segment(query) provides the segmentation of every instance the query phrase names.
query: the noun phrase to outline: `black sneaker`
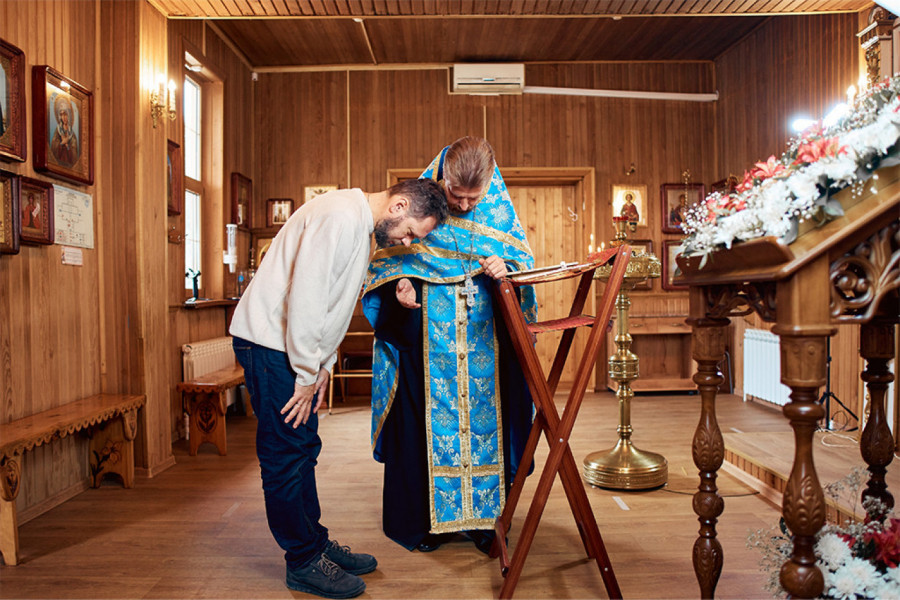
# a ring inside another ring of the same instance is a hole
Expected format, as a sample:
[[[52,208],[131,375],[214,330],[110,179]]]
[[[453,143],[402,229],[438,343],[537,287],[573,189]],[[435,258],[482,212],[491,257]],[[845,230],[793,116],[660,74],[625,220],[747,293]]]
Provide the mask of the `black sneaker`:
[[[342,546],[333,540],[329,540],[326,544],[325,549],[323,554],[331,561],[338,565],[346,572],[355,575],[359,575],[372,572],[377,566],[377,561],[374,556],[362,553],[352,553],[349,546]]]
[[[295,569],[287,568],[286,584],[289,589],[308,593],[328,598],[343,599],[356,597],[365,591],[366,585],[362,579],[352,574],[346,572],[339,566],[333,562],[323,553],[318,559],[301,568]]]

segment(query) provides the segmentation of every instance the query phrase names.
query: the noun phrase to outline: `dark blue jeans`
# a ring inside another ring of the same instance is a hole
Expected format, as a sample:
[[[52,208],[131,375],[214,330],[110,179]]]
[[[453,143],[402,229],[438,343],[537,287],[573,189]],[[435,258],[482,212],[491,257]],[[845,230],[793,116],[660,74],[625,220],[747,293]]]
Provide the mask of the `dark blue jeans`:
[[[317,414],[311,414],[307,422],[294,429],[291,424],[285,423],[280,411],[293,394],[295,375],[286,353],[270,349],[234,336],[233,345],[236,357],[243,368],[252,406],[258,420],[256,443],[261,472],[267,518],[270,529],[276,541],[285,551],[285,559],[290,569],[302,567],[318,557],[323,551],[328,538],[328,530],[319,523],[321,514],[316,485],[315,468],[321,447],[321,440],[317,433],[318,419]]]

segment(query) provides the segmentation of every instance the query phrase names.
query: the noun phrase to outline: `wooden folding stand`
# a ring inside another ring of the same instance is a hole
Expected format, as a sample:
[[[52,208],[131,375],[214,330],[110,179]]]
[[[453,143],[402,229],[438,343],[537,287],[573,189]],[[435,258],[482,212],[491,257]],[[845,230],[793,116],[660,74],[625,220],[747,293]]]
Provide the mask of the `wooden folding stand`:
[[[496,537],[490,556],[500,558],[501,572],[505,578],[499,594],[499,598],[512,598],[557,472],[561,479],[588,557],[596,560],[609,597],[618,599],[622,596],[568,442],[593,368],[610,321],[631,253],[630,246],[623,245],[590,256],[587,263],[561,266],[550,270],[520,274],[499,280],[495,290],[507,328],[530,389],[536,409],[535,419],[505,507],[495,524]],[[523,314],[515,289],[522,286],[560,280],[580,276],[580,280],[568,318],[528,324]],[[510,557],[505,539],[542,431],[547,439],[550,450],[515,549]],[[553,398],[577,328],[590,325],[591,331],[561,418],[556,409]],[[533,334],[549,331],[564,331],[549,376],[545,378],[533,341]],[[615,260],[595,318],[582,314],[588,296],[595,271],[611,259]]]

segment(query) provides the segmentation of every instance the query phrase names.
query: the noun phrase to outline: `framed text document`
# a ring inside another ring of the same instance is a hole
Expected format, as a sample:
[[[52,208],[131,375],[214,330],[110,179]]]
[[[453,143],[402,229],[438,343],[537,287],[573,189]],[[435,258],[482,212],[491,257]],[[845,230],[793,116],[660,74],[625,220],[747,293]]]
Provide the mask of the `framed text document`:
[[[55,218],[55,243],[65,245],[86,248],[94,248],[94,237],[92,195],[59,185],[54,184]]]

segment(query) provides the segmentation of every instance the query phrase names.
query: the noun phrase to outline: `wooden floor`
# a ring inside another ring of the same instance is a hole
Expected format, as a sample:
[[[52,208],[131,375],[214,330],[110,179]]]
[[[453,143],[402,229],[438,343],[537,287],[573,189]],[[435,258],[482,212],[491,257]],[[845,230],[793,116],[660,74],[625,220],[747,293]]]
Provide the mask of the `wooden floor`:
[[[21,565],[0,568],[0,598],[304,598],[284,586],[284,562],[267,528],[254,444],[255,418],[228,417],[228,457],[219,457],[212,445],[203,445],[197,457],[189,457],[185,441],[175,443],[176,465],[153,479],[139,479],[132,491],[111,483],[85,492],[20,527]],[[700,409],[697,395],[636,397],[632,407],[635,446],[667,456],[670,478],[666,488],[639,493],[588,488],[588,494],[625,598],[695,598],[699,594],[691,563],[691,550],[699,527],[690,503],[698,482],[689,447]],[[380,527],[382,467],[371,458],[369,443],[370,414],[366,402],[337,404],[333,415],[323,417],[319,426],[324,445],[317,472],[324,522],[335,540],[378,556],[379,568],[365,577],[368,588],[363,598],[489,598],[497,596],[502,580],[496,563],[478,552],[470,542],[455,541],[430,554],[410,553],[384,537]],[[586,560],[560,483],[555,483],[515,598],[603,598],[607,595],[595,564]],[[716,594],[721,598],[764,598],[763,577],[758,570],[756,553],[744,546],[749,531],[770,526],[778,520],[779,508],[736,478],[723,472],[718,481],[726,506],[718,528],[726,561]],[[615,397],[609,393],[588,395],[570,441],[576,460],[615,445],[618,410]],[[722,432],[773,433],[790,431],[779,411],[724,395],[717,406]],[[538,478],[531,476],[509,540],[513,546]],[[793,447],[768,450],[790,457]],[[547,450],[539,449],[538,468],[542,467]]]

